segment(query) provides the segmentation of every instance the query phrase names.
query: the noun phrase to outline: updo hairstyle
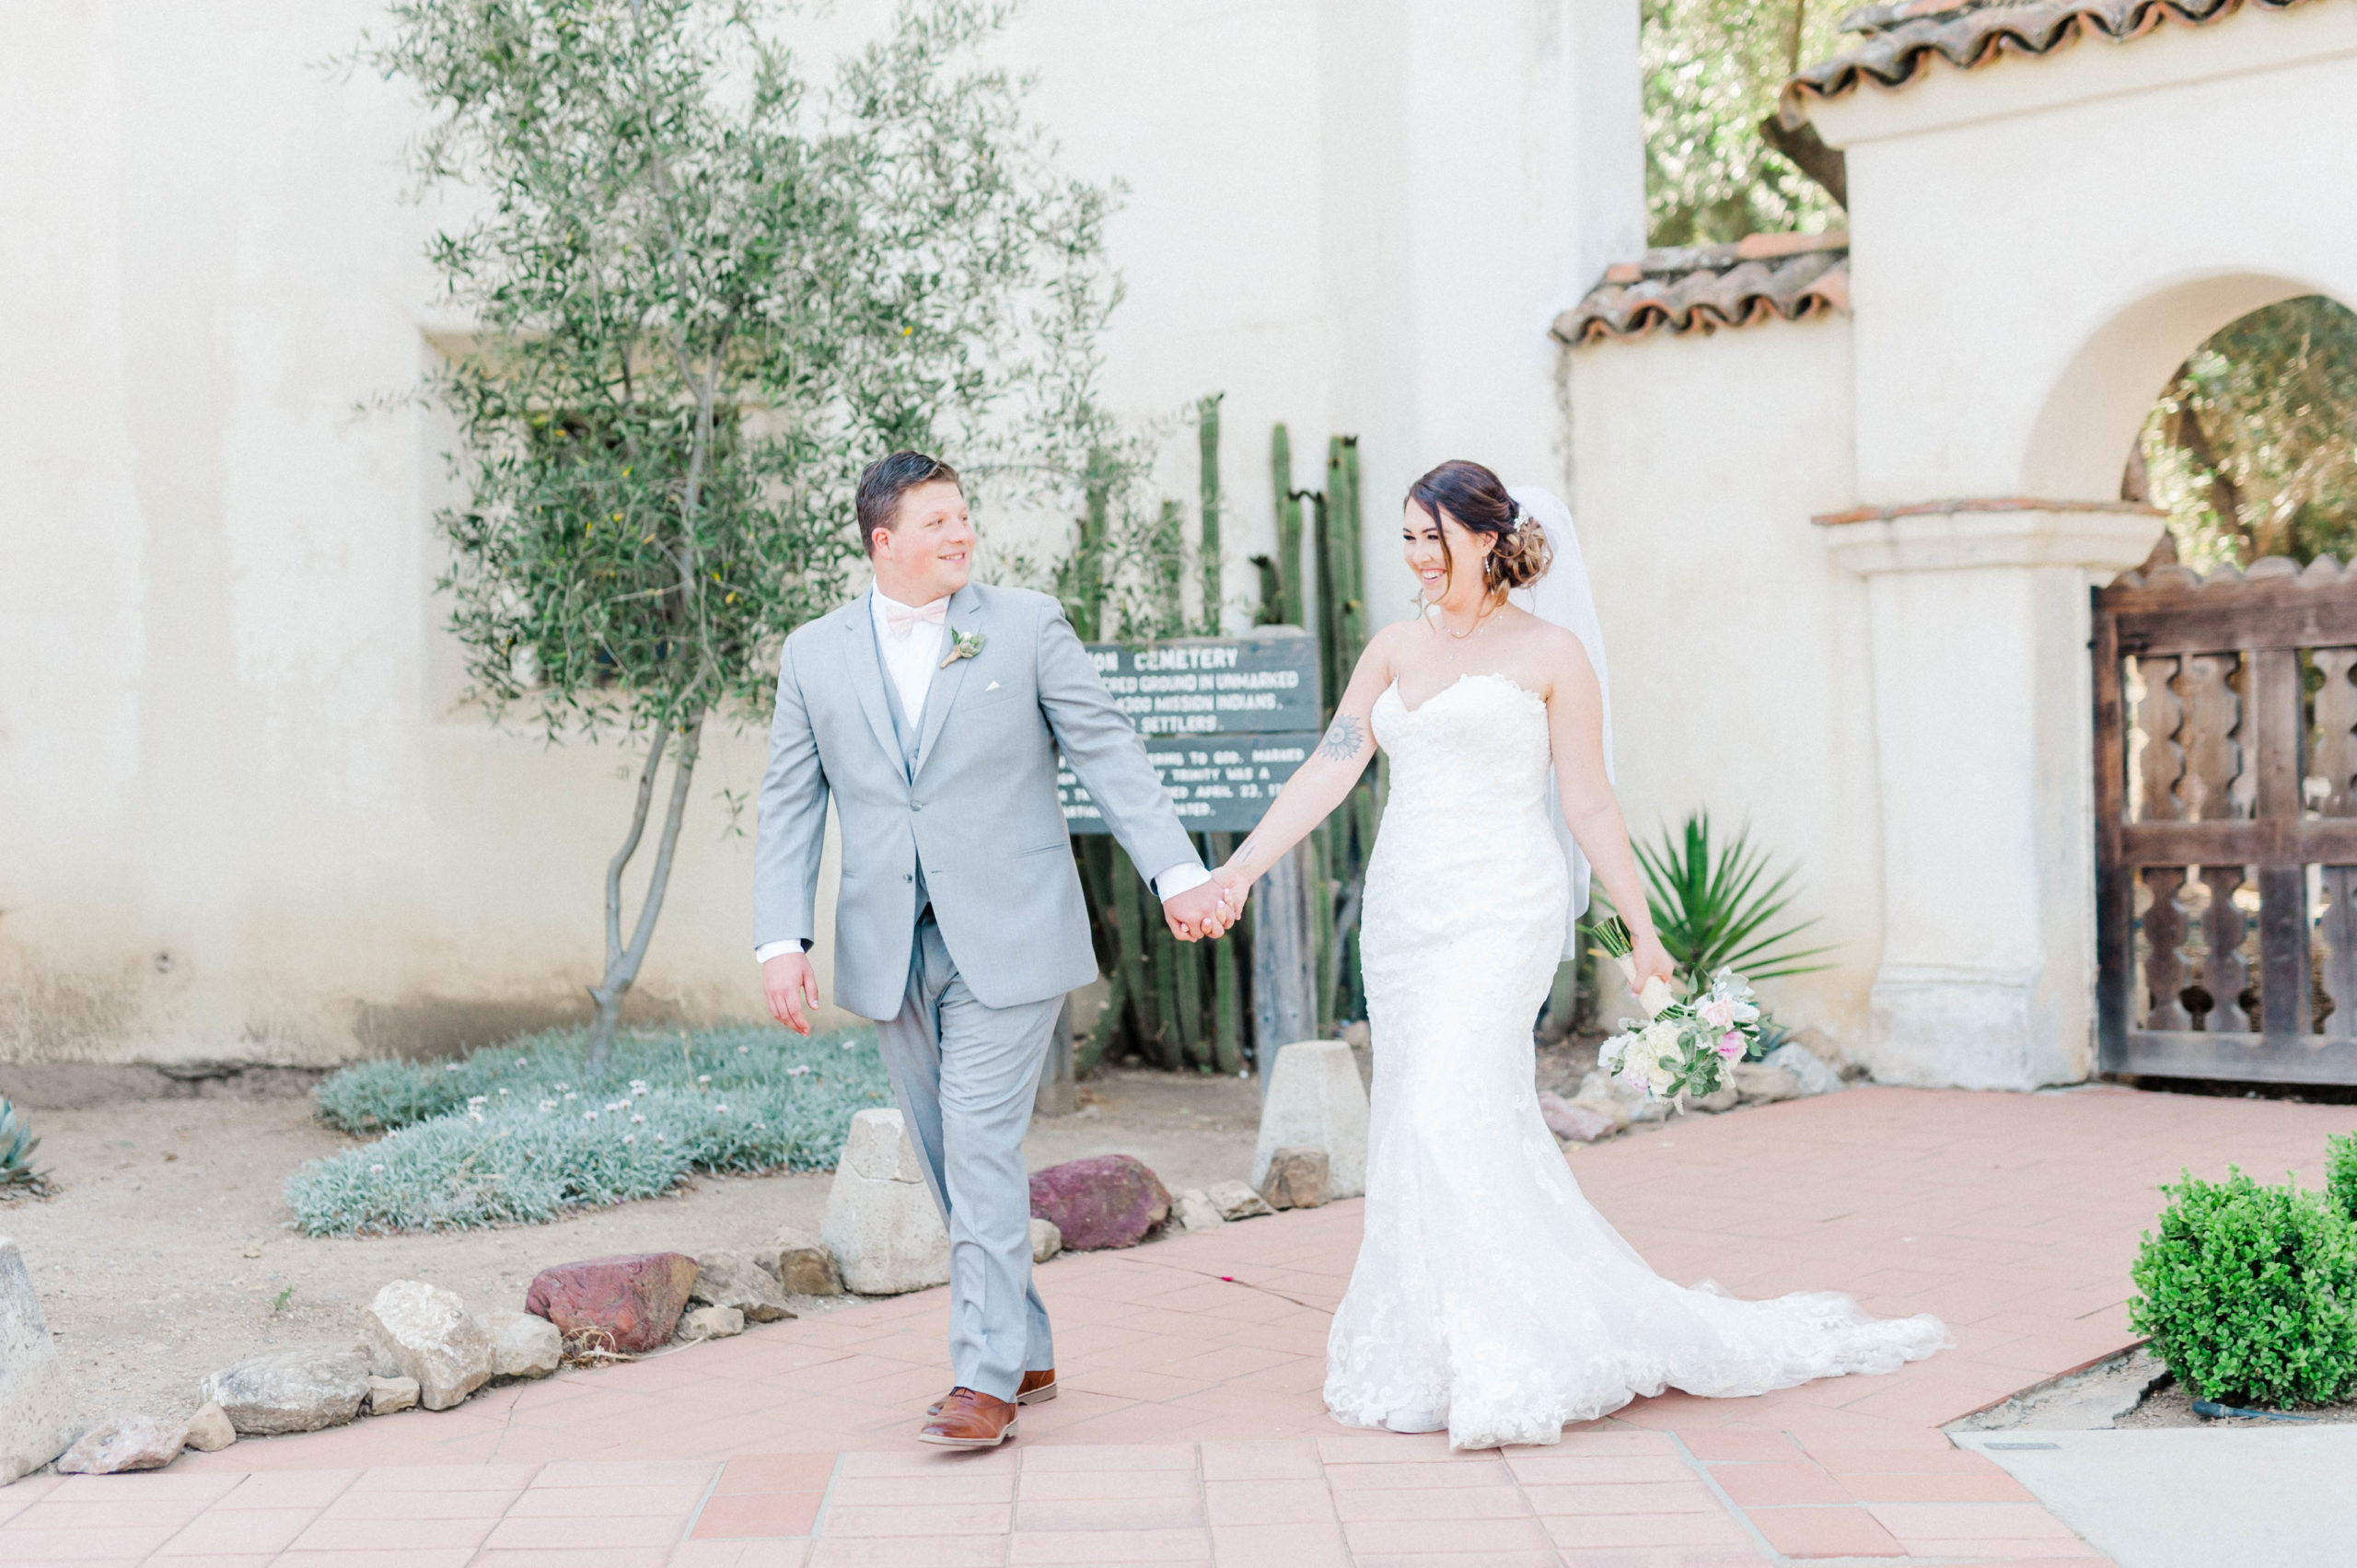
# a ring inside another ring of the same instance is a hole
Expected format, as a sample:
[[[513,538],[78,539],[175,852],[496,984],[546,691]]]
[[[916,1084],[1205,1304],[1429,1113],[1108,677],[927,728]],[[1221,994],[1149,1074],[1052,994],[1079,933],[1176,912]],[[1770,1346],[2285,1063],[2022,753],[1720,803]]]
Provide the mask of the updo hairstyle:
[[[1493,597],[1531,583],[1545,575],[1553,553],[1543,525],[1515,502],[1497,475],[1482,464],[1468,460],[1451,460],[1431,470],[1410,487],[1408,497],[1438,521],[1444,514],[1469,532],[1489,536],[1493,546],[1484,558],[1485,587]]]

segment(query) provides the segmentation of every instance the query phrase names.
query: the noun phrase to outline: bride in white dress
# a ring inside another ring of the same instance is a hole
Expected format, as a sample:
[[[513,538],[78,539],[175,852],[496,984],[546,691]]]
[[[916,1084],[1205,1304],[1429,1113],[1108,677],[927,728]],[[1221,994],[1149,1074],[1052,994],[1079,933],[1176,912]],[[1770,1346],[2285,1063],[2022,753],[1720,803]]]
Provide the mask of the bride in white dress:
[[[1669,974],[1609,780],[1602,650],[1567,514],[1551,495],[1507,490],[1486,467],[1453,461],[1419,479],[1405,504],[1405,558],[1422,586],[1423,616],[1381,631],[1366,647],[1322,743],[1219,875],[1236,909],[1251,884],[1338,804],[1380,746],[1390,755],[1388,799],[1365,877],[1361,945],[1375,1059],[1364,1237],[1352,1281],[1330,1330],[1325,1401],[1339,1422],[1410,1432],[1446,1430],[1456,1448],[1557,1442],[1562,1429],[1673,1387],[1701,1397],[1743,1397],[1834,1375],[1887,1372],[1955,1342],[1934,1317],[1877,1321],[1840,1294],[1798,1294],[1755,1303],[1663,1280],[1585,1200],[1538,1110],[1532,1028],[1585,898],[1587,860],[1632,932],[1637,981]],[[1508,595],[1534,584],[1553,621],[1521,609]]]

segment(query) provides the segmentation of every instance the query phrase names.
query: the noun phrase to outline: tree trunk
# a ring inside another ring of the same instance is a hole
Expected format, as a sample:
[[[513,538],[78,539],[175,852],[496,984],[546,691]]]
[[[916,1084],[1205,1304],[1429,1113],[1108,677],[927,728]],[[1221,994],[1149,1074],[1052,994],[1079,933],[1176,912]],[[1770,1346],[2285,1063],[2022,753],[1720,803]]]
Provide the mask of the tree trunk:
[[[590,991],[594,1007],[587,1063],[593,1068],[603,1065],[616,1035],[620,1007],[639,973],[663,903],[700,749],[702,714],[691,714],[678,726],[671,791],[649,881],[629,944],[622,943],[622,875],[639,846],[651,805],[656,778],[672,732],[662,728],[655,734],[640,780],[630,829],[608,868],[605,886],[606,961],[601,981]]]

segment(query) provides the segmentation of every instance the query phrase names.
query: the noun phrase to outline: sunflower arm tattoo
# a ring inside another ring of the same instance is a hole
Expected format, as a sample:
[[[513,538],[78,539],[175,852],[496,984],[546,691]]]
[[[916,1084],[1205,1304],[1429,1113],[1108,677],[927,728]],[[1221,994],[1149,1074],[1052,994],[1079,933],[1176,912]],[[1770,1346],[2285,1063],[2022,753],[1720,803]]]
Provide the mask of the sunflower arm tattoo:
[[[1338,714],[1318,745],[1319,753],[1329,760],[1339,762],[1346,762],[1355,758],[1364,747],[1364,730],[1361,720],[1351,714]]]

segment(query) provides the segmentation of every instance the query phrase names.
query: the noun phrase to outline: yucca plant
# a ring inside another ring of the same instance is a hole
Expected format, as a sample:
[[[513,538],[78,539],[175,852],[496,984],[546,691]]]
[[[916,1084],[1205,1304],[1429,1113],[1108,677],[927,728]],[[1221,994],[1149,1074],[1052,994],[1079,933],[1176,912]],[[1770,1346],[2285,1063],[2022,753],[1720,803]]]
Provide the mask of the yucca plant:
[[[24,1189],[40,1191],[45,1189],[44,1174],[32,1164],[32,1157],[41,1141],[32,1135],[29,1125],[8,1099],[0,1098],[0,1191]]]
[[[1648,880],[1648,902],[1662,942],[1686,983],[1702,983],[1723,968],[1733,968],[1753,982],[1822,970],[1831,965],[1806,961],[1832,950],[1829,945],[1800,949],[1792,945],[1815,918],[1781,924],[1792,900],[1793,870],[1774,871],[1765,852],[1750,844],[1747,825],[1714,850],[1708,812],[1696,810],[1676,832],[1665,830],[1658,844],[1632,844]]]

